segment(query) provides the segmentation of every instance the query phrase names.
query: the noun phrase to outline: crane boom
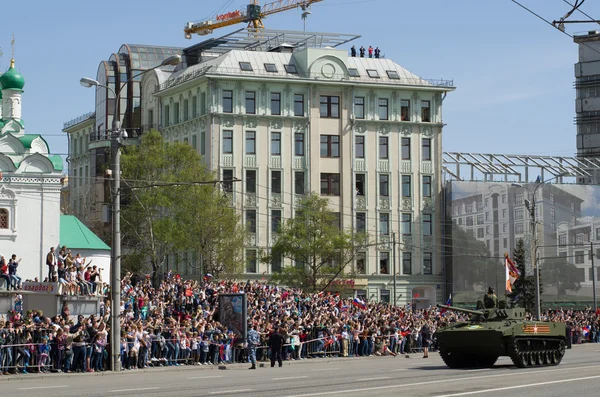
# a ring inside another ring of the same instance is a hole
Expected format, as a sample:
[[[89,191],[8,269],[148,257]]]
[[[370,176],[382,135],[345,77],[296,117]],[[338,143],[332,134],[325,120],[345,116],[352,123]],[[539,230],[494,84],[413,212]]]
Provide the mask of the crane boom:
[[[211,33],[216,29],[233,25],[238,23],[247,22],[249,27],[260,29],[265,28],[261,20],[267,16],[299,7],[304,9],[315,3],[320,2],[324,0],[279,0],[264,4],[262,7],[258,4],[257,0],[253,0],[247,7],[245,11],[237,10],[217,15],[210,19],[198,22],[188,22],[184,28],[185,38],[191,39],[192,34],[207,35]]]

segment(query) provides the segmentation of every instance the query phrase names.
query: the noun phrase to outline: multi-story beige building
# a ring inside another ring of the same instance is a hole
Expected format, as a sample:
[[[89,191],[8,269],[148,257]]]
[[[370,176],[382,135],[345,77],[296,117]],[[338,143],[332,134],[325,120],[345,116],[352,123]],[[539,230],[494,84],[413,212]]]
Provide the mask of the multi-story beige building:
[[[203,156],[209,167],[220,175],[224,188],[252,231],[246,251],[248,277],[262,277],[291,264],[279,260],[267,265],[256,260],[258,250],[270,248],[276,239],[278,223],[294,216],[294,208],[302,196],[313,190],[329,200],[331,210],[339,214],[341,228],[368,231],[374,244],[353,265],[360,278],[355,283],[356,295],[372,300],[393,301],[393,279],[397,281],[397,303],[412,302],[423,307],[446,299],[442,295],[441,182],[442,103],[446,93],[453,90],[452,81],[426,81],[391,60],[349,57],[347,49],[331,48],[346,44],[338,35],[312,34],[295,39],[284,32],[265,31],[260,38],[247,37],[243,43],[225,38],[207,41],[184,50],[184,65],[173,72],[157,70],[145,74],[142,83],[142,125],[156,125],[170,141],[188,142]],[[186,261],[172,259],[174,266],[185,266]],[[395,234],[397,243],[394,248],[391,240]],[[187,269],[177,268],[184,275]]]

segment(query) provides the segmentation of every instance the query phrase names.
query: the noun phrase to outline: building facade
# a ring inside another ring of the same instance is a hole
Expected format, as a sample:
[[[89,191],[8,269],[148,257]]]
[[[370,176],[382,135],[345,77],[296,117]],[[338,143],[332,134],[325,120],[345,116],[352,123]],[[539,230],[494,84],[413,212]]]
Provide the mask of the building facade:
[[[578,45],[579,50],[578,63],[575,64],[576,112],[577,140],[577,156],[581,158],[600,158],[600,33],[596,31],[590,31],[584,34],[575,35],[574,40]],[[595,171],[591,177],[578,177],[578,183],[591,184],[600,184],[600,171]]]
[[[63,161],[60,156],[50,154],[48,144],[40,134],[25,134],[25,126],[22,116],[22,97],[25,80],[17,70],[13,58],[9,70],[0,76],[0,112],[1,116],[0,123],[0,253],[7,261],[13,253],[23,259],[17,271],[23,280],[38,278],[41,282],[47,273],[45,263],[46,255],[51,247],[55,247],[59,244],[60,184]]]
[[[249,226],[250,234],[246,253],[248,277],[263,277],[293,264],[279,261],[264,265],[257,260],[258,250],[268,250],[276,240],[278,223],[293,216],[299,199],[311,191],[328,198],[331,210],[338,214],[340,227],[368,232],[374,244],[352,265],[363,281],[355,286],[355,294],[369,300],[393,301],[392,282],[397,280],[397,303],[415,303],[419,308],[442,300],[441,219],[441,171],[442,101],[446,93],[454,89],[449,81],[432,82],[420,78],[389,59],[352,58],[343,50],[328,47],[326,37],[322,46],[298,46],[293,44],[265,49],[230,49],[220,52],[197,45],[194,56],[184,50],[187,65],[174,72],[152,71],[143,76],[142,125],[157,125],[168,140],[188,143],[200,153],[209,167],[220,176],[224,189]],[[187,275],[186,261],[171,257],[172,267]]]

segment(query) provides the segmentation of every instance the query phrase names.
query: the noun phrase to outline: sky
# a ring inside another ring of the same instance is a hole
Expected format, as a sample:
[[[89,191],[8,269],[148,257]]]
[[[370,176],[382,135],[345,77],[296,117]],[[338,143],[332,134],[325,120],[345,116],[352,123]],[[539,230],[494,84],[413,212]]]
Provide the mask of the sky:
[[[358,40],[343,47],[349,49],[351,45],[378,46],[384,55],[423,78],[454,80],[456,90],[448,95],[444,102],[443,151],[571,156],[576,154],[574,65],[577,61],[577,45],[568,37],[508,0],[324,0],[312,6],[312,14],[307,21],[306,31],[349,33],[362,35]],[[25,76],[26,84],[23,99],[23,116],[28,134],[42,134],[50,144],[52,153],[65,155],[68,150],[66,134],[62,132],[63,123],[94,109],[94,90],[82,88],[78,80],[84,76],[95,78],[99,62],[105,60],[124,43],[187,47],[208,38],[222,36],[245,25],[219,29],[211,36],[195,36],[190,40],[184,39],[183,28],[186,22],[202,20],[222,11],[243,10],[250,0],[177,0],[172,3],[154,0],[105,0],[101,2],[73,0],[47,1],[20,0],[11,3],[8,13],[15,17],[4,17],[0,25],[0,46],[4,54],[0,59],[0,70],[5,71],[9,66],[11,55],[11,37],[14,32],[16,68]],[[557,20],[571,8],[564,0],[518,0],[524,5],[549,20]],[[301,10],[295,9],[270,16],[263,21],[267,28],[302,30]],[[600,1],[587,0],[580,9],[600,19]],[[591,24],[566,25],[569,33],[600,29],[599,25]],[[571,19],[587,19],[582,14],[574,13]]]

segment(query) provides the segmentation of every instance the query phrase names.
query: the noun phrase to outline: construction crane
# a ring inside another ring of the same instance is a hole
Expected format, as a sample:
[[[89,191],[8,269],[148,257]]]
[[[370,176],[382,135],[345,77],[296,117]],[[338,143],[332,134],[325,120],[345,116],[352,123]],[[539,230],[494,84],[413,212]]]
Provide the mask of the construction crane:
[[[305,19],[311,4],[317,3],[324,0],[279,0],[264,4],[262,7],[257,0],[251,0],[245,11],[237,10],[217,15],[210,19],[198,22],[188,22],[184,29],[185,39],[191,39],[193,34],[204,35],[210,34],[216,29],[233,25],[239,23],[248,23],[248,28],[263,29],[262,19],[270,15],[281,12],[300,7],[304,12],[303,19]]]

